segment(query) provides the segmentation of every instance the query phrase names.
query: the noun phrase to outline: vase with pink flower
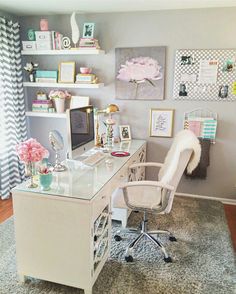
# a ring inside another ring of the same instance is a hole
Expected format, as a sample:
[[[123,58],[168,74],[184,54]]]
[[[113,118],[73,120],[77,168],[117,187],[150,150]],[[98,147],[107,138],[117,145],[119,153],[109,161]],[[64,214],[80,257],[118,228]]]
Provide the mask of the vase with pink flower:
[[[35,163],[40,161],[44,158],[48,156],[48,150],[43,147],[36,139],[31,138],[21,143],[20,143],[16,146],[16,150],[19,157],[21,161],[25,163],[25,168],[26,176],[30,177],[30,183],[28,187],[29,188],[35,188],[38,186],[34,181],[35,167]]]
[[[71,98],[71,94],[66,91],[58,90],[51,90],[49,94],[49,98],[53,100],[54,101],[54,105],[57,113],[64,113],[65,111],[65,103],[66,99],[70,99]]]

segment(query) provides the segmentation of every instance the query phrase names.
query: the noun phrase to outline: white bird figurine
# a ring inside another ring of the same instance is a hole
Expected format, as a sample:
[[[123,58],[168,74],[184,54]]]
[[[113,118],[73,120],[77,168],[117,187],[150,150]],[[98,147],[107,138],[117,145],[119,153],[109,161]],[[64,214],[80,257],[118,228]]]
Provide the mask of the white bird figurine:
[[[80,35],[79,28],[77,24],[75,16],[76,14],[74,11],[71,16],[71,22],[72,36],[72,40],[74,44],[75,49],[76,48],[76,44],[78,43]]]

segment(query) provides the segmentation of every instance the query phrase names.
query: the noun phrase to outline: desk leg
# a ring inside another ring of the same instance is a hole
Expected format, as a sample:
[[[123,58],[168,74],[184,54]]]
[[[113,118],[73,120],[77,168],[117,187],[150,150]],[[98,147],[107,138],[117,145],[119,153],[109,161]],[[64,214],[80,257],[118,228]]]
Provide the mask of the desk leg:
[[[92,294],[92,288],[87,288],[89,289],[84,289],[84,294]]]
[[[23,283],[25,283],[26,279],[26,276],[20,273],[18,273],[18,277],[20,282]]]

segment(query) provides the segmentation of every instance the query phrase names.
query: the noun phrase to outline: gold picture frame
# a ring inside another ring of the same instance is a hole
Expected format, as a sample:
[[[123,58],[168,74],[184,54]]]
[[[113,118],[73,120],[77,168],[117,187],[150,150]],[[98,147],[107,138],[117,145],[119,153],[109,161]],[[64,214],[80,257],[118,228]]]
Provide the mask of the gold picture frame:
[[[58,67],[59,74],[58,79],[58,83],[69,83],[71,84],[75,82],[75,62],[61,62]]]
[[[174,116],[174,109],[156,109],[156,108],[150,110],[150,118],[149,133],[150,137],[171,137],[173,136]]]

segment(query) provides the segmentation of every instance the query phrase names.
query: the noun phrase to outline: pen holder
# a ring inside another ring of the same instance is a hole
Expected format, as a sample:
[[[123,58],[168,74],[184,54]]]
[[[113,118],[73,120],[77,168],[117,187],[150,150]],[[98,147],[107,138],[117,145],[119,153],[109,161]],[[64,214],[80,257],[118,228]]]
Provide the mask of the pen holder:
[[[50,172],[51,173],[43,174],[39,173],[39,178],[40,186],[42,191],[46,191],[50,190],[50,186],[52,182],[52,173]]]

